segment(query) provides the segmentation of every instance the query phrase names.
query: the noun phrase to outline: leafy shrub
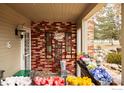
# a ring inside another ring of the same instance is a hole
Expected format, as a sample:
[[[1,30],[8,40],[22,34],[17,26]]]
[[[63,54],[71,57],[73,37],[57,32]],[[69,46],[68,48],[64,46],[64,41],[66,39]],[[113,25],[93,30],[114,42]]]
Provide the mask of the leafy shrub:
[[[107,56],[107,62],[110,63],[121,64],[121,53],[115,52],[111,53],[110,52]]]

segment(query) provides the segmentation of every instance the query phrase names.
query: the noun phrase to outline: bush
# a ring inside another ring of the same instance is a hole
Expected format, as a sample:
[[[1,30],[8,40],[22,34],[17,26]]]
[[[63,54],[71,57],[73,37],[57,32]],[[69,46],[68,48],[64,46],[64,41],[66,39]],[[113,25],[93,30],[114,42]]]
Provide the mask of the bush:
[[[115,53],[109,53],[107,56],[107,62],[110,63],[121,64],[121,53],[113,52]]]

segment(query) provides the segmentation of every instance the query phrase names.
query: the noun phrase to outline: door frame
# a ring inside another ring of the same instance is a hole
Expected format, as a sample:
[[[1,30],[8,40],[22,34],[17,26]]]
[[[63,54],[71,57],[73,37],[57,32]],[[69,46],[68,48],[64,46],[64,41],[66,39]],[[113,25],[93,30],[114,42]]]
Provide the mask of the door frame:
[[[21,59],[20,68],[21,70],[25,70],[25,62],[24,55],[25,51],[24,53],[25,46],[24,48],[25,43],[24,40],[25,42],[24,36],[21,40]]]
[[[20,70],[25,70],[25,33],[30,33],[29,34],[29,50],[30,60],[29,58],[30,62],[29,60],[30,64],[29,62],[30,66],[29,70],[31,70],[31,32],[30,31],[32,30],[28,29],[27,28],[26,32],[24,32],[23,37],[21,40],[21,52],[20,50],[21,54],[21,59],[20,66]]]

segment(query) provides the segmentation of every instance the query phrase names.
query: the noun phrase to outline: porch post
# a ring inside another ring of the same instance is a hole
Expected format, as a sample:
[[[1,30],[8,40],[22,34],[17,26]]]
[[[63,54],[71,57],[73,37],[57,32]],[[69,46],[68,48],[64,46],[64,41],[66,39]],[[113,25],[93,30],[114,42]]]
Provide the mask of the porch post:
[[[121,61],[122,65],[122,79],[121,77],[122,81],[122,85],[124,85],[124,37],[123,39],[124,35],[124,4],[121,5],[121,6],[122,20],[122,27],[120,37],[120,42],[122,49],[122,63]]]
[[[87,22],[84,20],[82,20],[82,52],[88,53],[88,37],[87,26]]]
[[[77,29],[77,54],[81,52],[81,27]],[[77,68],[77,76],[81,76],[81,69],[77,63],[76,62]]]

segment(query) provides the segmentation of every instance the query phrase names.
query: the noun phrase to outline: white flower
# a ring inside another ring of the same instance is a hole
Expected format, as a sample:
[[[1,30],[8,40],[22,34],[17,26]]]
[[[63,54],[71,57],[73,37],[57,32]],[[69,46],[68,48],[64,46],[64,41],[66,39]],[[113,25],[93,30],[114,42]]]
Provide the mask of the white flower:
[[[4,80],[1,80],[1,84],[4,86],[26,86],[31,85],[32,80],[31,79],[30,77],[26,77],[20,76],[22,77],[7,77],[4,82]]]

